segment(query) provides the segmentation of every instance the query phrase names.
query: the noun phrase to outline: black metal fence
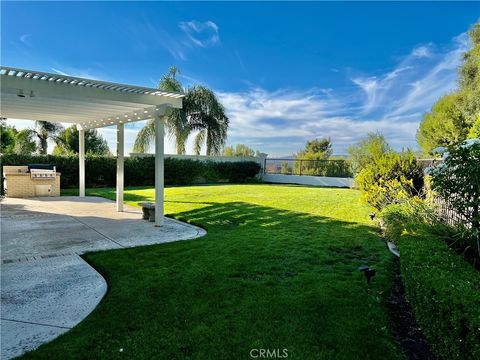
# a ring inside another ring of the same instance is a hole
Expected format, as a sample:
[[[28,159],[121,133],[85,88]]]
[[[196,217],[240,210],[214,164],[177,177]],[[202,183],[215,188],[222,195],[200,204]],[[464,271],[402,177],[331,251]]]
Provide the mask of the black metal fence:
[[[443,160],[441,159],[417,159],[417,161],[423,170],[436,165],[443,162]]]
[[[350,164],[348,160],[310,160],[296,159],[274,158],[266,158],[264,166],[264,174],[274,174],[307,176],[342,177],[353,177],[353,173]],[[441,220],[448,224],[453,225],[461,223],[465,223],[465,219],[454,210],[451,204],[451,199],[444,199],[435,194],[431,199],[436,205]],[[443,159],[418,159],[417,161],[423,170],[443,162]]]
[[[454,225],[463,224],[468,228],[472,225],[461,215],[456,212],[451,204],[451,200],[442,198],[443,197],[435,196],[432,199],[436,206],[440,220],[445,223],[449,225],[456,226]]]
[[[452,198],[445,199],[437,194],[430,195],[432,201],[436,206],[436,207],[440,220],[446,224],[454,226],[459,224],[463,224],[468,227],[469,225],[467,220],[461,215],[457,213],[452,205]],[[424,171],[428,168],[433,167],[443,162],[443,159],[418,159],[417,161]],[[426,192],[430,192],[430,188],[425,188]],[[427,184],[428,187],[431,185]]]
[[[265,159],[264,174],[271,174],[293,175],[306,176],[304,175],[312,176],[335,177],[353,177],[353,175],[350,164],[347,160],[313,160],[293,159],[271,158]]]

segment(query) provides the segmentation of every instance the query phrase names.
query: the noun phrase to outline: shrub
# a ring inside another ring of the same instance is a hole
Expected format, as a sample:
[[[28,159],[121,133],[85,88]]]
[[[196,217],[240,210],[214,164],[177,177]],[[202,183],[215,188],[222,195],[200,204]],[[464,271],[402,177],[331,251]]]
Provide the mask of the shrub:
[[[357,184],[363,193],[364,200],[379,210],[388,204],[402,202],[411,197],[417,196],[421,193],[423,185],[423,173],[412,151],[408,150],[400,153],[388,153],[376,158],[376,160],[368,164],[355,178]]]
[[[209,179],[213,181],[218,180],[225,180],[231,183],[245,182],[248,179],[254,178],[258,174],[260,170],[260,165],[255,162],[247,162],[221,162],[217,163],[211,162],[206,166],[212,169],[216,172],[215,177]]]
[[[254,177],[259,173],[261,166],[255,162],[204,162],[186,159],[165,158],[165,185],[184,185],[202,182],[245,182]],[[25,155],[10,154],[1,156],[1,165],[26,165],[32,163],[53,163],[61,174],[61,184],[62,188],[78,187],[79,160],[77,155],[62,156],[46,155]],[[116,183],[116,158],[112,156],[99,156],[86,154],[86,187],[113,187]],[[155,157],[146,157],[140,158],[125,158],[124,168],[125,172],[125,186],[153,186],[155,182]]]
[[[424,201],[418,198],[412,198],[400,204],[392,204],[384,208],[381,213],[385,226],[385,236],[398,245],[401,255],[400,259],[402,276],[406,291],[407,298],[412,307],[416,318],[433,350],[440,359],[477,359],[480,355],[480,298],[478,294],[480,287],[480,274],[452,249],[448,245],[442,238],[451,238],[455,234],[455,229],[439,223],[436,217],[436,212]]]
[[[294,163],[294,174],[332,177],[352,177],[353,175],[350,165],[350,162],[343,159],[315,160],[311,161],[307,161],[303,159],[297,159]]]
[[[399,241],[401,272],[406,291],[407,298],[413,309],[416,318],[434,352],[442,359],[462,359],[467,360],[480,359],[480,273],[459,256],[443,241],[431,234],[422,232],[418,234],[403,234]]]
[[[447,199],[450,205],[465,222],[464,231],[465,236],[471,239],[476,246],[480,258],[480,152],[480,139],[472,139],[464,142],[458,146],[450,148],[450,152],[444,152],[443,155],[444,162],[434,167],[429,171],[432,177],[432,189],[438,193],[442,198]]]
[[[292,174],[293,170],[291,166],[285,161],[284,160],[281,164],[281,174],[289,175]]]
[[[438,222],[435,210],[424,200],[415,197],[399,204],[391,204],[384,208],[380,214],[385,226],[385,237],[398,245],[401,255],[400,259],[402,276],[406,291],[407,298],[412,307],[417,320],[437,356],[442,359],[477,359],[480,355],[480,298],[478,294],[480,287],[480,274],[452,249],[443,238],[450,239],[455,235],[455,229]]]
[[[354,173],[357,174],[370,163],[374,161],[378,158],[392,151],[385,138],[384,135],[378,132],[370,132],[356,143],[350,146],[347,150],[351,164]]]
[[[324,176],[331,177],[353,177],[353,173],[350,162],[345,160],[333,160],[333,159],[328,161],[325,170]]]
[[[402,235],[407,234],[416,234],[420,232],[430,232],[440,235],[446,233],[453,233],[453,229],[439,222],[433,205],[418,197],[413,197],[405,200],[403,203],[393,203],[383,208],[379,215],[384,223],[384,234],[387,239],[393,242],[398,242]]]

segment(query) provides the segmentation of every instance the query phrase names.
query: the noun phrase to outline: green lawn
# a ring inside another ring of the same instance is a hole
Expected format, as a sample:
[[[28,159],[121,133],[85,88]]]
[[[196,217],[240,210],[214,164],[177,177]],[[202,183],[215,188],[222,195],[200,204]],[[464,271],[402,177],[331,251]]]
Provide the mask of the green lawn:
[[[166,214],[203,226],[208,232],[207,236],[196,240],[128,249],[91,253],[84,256],[107,280],[109,287],[106,297],[87,319],[66,334],[24,357],[51,359],[79,358],[90,359],[250,359],[250,349],[288,349],[288,359],[399,359],[397,345],[388,332],[388,318],[384,303],[389,292],[392,259],[368,218],[369,208],[360,204],[358,192],[354,190],[259,184],[180,187],[166,188]],[[140,200],[153,199],[153,189],[134,188],[125,191],[125,202],[134,205]],[[376,267],[378,273],[369,288],[357,267],[366,264]],[[115,198],[114,189],[90,189],[86,194]]]

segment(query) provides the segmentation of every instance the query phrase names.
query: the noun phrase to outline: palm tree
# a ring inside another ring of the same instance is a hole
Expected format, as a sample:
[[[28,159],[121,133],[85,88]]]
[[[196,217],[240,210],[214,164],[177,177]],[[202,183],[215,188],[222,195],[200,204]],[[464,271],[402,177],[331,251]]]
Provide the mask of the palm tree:
[[[194,145],[194,152],[199,155],[203,144],[206,144],[206,155],[217,155],[221,154],[227,138],[227,131],[229,123],[229,119],[225,114],[225,109],[216,96],[213,91],[203,86],[194,86],[188,90],[184,103],[188,118],[188,126],[189,132],[195,131],[199,131],[195,138]]]
[[[65,129],[62,129],[55,138],[56,145],[53,150],[52,155],[78,154],[79,150],[79,134],[75,125],[73,125]],[[107,155],[111,154],[107,142],[103,137],[96,129],[86,129],[84,134],[85,148],[86,153],[98,155]]]
[[[195,152],[199,155],[202,145],[206,142],[206,151],[207,155],[220,154],[227,138],[228,118],[226,117],[224,108],[215,95],[211,90],[203,86],[195,86],[186,90],[186,94],[183,103],[183,109],[172,109],[166,116],[166,127],[170,136],[175,137],[177,154],[185,154],[185,143],[189,135],[195,131],[199,131],[195,139]],[[145,152],[155,137],[155,124],[154,120],[150,120],[139,132],[135,141],[134,151],[141,152]],[[182,84],[175,78],[178,71],[176,67],[171,67],[166,75],[161,80],[159,84],[159,89],[168,91],[183,92]]]
[[[31,130],[32,134],[38,138],[39,144],[38,150],[40,154],[47,154],[48,140],[50,138],[55,139],[57,134],[63,127],[58,124],[45,121],[35,121],[35,129]]]
[[[176,144],[176,150],[178,154],[185,154],[185,143],[188,136],[187,129],[187,121],[184,109],[171,109],[166,116],[166,128],[169,135],[175,138]],[[141,129],[137,135],[134,146],[134,151],[144,153],[149,147],[155,136],[155,121],[152,119],[147,122],[145,126]],[[179,72],[176,67],[172,66],[167,73],[160,81],[158,87],[161,90],[175,92],[183,92],[184,90],[180,82],[176,77]]]

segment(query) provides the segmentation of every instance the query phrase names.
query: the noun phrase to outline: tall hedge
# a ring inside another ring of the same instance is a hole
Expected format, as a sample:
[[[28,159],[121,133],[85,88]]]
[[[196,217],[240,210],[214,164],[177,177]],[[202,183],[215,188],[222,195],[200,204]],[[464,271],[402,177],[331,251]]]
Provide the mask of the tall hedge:
[[[446,243],[434,236],[424,234],[422,235],[408,235],[403,237],[399,243],[400,253],[401,271],[408,299],[413,309],[415,316],[435,354],[442,360],[471,360],[480,359],[480,273],[451,249]]]
[[[202,161],[185,159],[165,158],[165,185],[183,185],[199,183],[233,182],[237,183],[247,181],[247,179],[253,178],[260,172],[260,165],[255,162],[224,162]],[[61,188],[78,187],[79,161],[77,155],[68,156],[3,154],[1,158],[1,166],[6,165],[27,165],[33,163],[46,163],[55,165],[57,170],[61,175]],[[86,155],[86,187],[114,187],[116,182],[116,158],[111,156],[104,156]],[[124,165],[126,186],[154,186],[155,180],[155,157],[140,158],[136,157],[130,158],[126,157]]]

